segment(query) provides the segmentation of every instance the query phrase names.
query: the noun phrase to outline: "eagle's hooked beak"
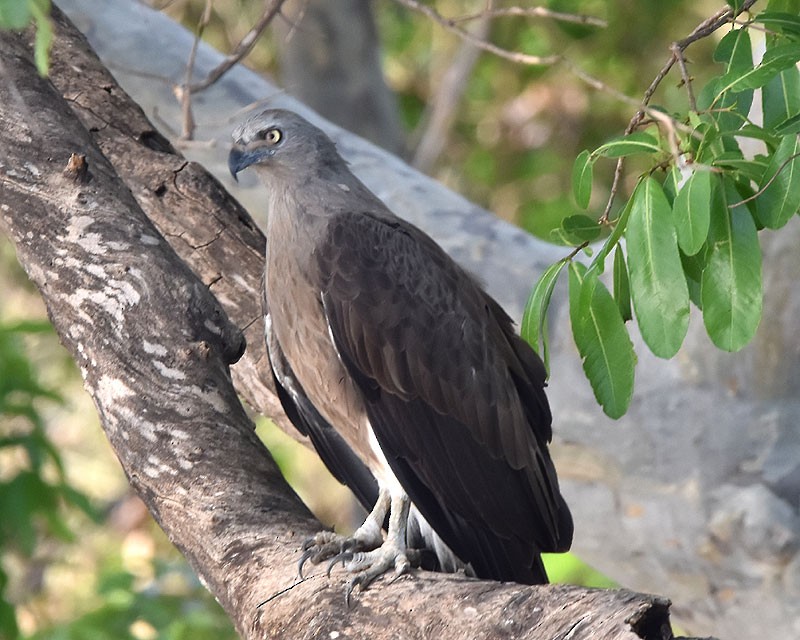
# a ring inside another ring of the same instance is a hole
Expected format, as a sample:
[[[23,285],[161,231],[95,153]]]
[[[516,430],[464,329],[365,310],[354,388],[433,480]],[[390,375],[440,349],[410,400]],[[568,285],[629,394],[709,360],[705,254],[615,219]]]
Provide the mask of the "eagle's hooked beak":
[[[246,149],[239,143],[234,143],[228,158],[228,167],[232,176],[238,182],[237,174],[248,167],[268,159],[272,157],[275,152],[272,148],[261,146],[254,149]]]
[[[248,159],[248,153],[240,149],[235,143],[229,154],[228,161],[228,168],[235,181],[238,181],[237,173],[252,164],[252,161]]]

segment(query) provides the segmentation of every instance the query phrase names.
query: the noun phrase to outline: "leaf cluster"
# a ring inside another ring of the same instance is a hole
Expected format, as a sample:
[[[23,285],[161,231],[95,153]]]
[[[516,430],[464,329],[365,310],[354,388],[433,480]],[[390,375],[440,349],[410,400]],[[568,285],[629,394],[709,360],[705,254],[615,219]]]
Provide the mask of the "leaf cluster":
[[[639,129],[578,155],[572,173],[573,196],[582,213],[565,218],[552,235],[576,250],[544,272],[529,298],[522,324],[522,335],[547,359],[546,312],[559,274],[569,265],[569,304],[573,335],[596,398],[608,415],[617,419],[627,411],[633,392],[636,357],[626,324],[634,317],[646,346],[660,358],[674,357],[687,335],[691,303],[700,310],[710,341],[725,351],[739,351],[753,338],[762,314],[762,258],[757,234],[764,229],[781,229],[800,209],[800,28],[800,11],[795,3],[772,0],[766,10],[745,23],[733,23],[714,51],[714,60],[723,68],[701,88],[684,113],[669,114],[651,106]],[[631,195],[617,216],[591,215],[594,164],[608,159],[627,159],[635,156],[646,164]],[[765,50],[759,62],[754,64],[753,33],[765,33]],[[588,244],[605,235],[602,245],[594,254]],[[600,277],[609,266],[612,290]],[[575,260],[583,253],[593,257],[587,266]]]

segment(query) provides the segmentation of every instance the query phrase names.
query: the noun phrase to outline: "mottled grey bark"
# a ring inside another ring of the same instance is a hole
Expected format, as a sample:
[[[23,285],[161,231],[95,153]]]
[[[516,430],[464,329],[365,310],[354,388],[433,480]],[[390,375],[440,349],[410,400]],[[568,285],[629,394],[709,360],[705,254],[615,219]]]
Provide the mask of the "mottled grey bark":
[[[594,590],[568,586],[525,586],[477,581],[460,576],[418,572],[392,583],[385,579],[357,598],[354,608],[346,608],[341,575],[328,578],[319,570],[301,583],[295,577],[300,543],[319,526],[281,477],[241,406],[227,369],[245,347],[239,330],[231,320],[250,307],[249,296],[256,297],[261,266],[238,258],[259,253],[240,237],[262,240],[248,215],[225,195],[214,178],[184,160],[158,134],[92,56],[86,44],[55,10],[56,25],[51,84],[35,73],[30,34],[0,33],[0,58],[5,63],[0,92],[0,227],[13,242],[22,265],[40,290],[56,330],[78,364],[109,439],[133,487],[230,616],[244,638],[528,638],[551,637],[634,639],[670,637],[667,600],[625,591]],[[242,374],[240,390],[252,383]]]

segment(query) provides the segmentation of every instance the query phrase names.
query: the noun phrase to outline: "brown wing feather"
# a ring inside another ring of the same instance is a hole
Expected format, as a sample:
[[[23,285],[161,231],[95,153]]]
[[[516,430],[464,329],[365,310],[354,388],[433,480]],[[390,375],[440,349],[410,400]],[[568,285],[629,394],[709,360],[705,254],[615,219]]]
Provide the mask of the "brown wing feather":
[[[325,311],[339,353],[364,394],[372,427],[395,473],[429,522],[456,551],[480,556],[462,558],[475,564],[496,565],[497,550],[486,549],[486,545],[504,545],[508,562],[532,565],[535,552],[561,550],[569,546],[572,533],[568,510],[561,497],[547,447],[551,418],[544,392],[544,371],[537,356],[514,333],[510,319],[488,295],[425,234],[408,224],[383,212],[342,214],[331,221],[328,236],[317,248]],[[493,566],[486,577],[520,580],[510,568]],[[471,542],[459,542],[458,538],[476,538]]]

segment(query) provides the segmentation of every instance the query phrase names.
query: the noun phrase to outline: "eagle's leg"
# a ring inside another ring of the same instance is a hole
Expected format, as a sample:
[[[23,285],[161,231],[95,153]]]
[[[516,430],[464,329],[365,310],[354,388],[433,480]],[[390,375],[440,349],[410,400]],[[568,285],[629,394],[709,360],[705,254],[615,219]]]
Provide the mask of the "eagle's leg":
[[[387,537],[380,546],[369,551],[345,552],[331,562],[331,566],[341,561],[345,570],[356,574],[349,584],[346,596],[349,602],[350,595],[356,586],[363,591],[378,577],[393,569],[396,577],[408,572],[411,567],[419,565],[420,551],[415,549],[407,549],[407,529],[410,505],[410,500],[404,492],[391,496],[389,525]]]
[[[339,559],[343,554],[373,550],[381,546],[383,542],[382,528],[387,514],[390,510],[391,502],[390,491],[381,487],[376,503],[362,525],[350,536],[343,536],[330,531],[322,531],[306,541],[303,545],[304,552],[298,563],[298,570],[301,577],[304,564],[309,560],[314,564],[333,558]]]

